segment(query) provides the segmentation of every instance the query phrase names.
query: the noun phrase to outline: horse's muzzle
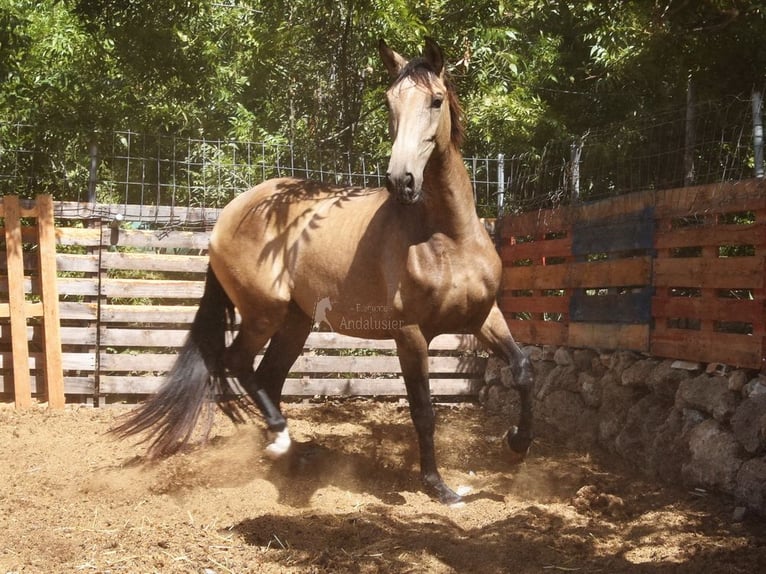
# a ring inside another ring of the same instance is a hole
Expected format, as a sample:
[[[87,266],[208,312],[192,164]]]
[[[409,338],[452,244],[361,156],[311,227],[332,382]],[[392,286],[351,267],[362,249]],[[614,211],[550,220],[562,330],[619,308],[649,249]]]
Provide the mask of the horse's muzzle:
[[[393,177],[391,173],[386,173],[386,186],[388,190],[396,199],[400,204],[409,205],[416,203],[420,200],[422,195],[420,186],[415,184],[415,179],[412,173],[407,172],[403,177]]]

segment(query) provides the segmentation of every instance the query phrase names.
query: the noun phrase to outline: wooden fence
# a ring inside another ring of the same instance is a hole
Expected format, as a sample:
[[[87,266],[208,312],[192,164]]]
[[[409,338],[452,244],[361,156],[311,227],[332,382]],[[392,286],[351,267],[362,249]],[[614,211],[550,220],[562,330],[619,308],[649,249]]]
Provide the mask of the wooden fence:
[[[5,197],[0,206],[0,214],[4,228],[0,228],[0,235],[4,240],[6,256],[0,269],[0,290],[6,294],[0,298],[0,370],[10,374],[2,379],[12,391],[17,408],[31,405],[33,390],[31,368],[36,380],[42,379],[41,392],[45,390],[50,408],[62,408],[65,402],[63,381],[56,278],[56,253],[52,198],[46,195],[38,198],[37,202],[20,202],[17,197]],[[38,333],[36,344],[41,352],[35,353],[31,363],[28,336],[29,324],[37,325],[33,328]],[[27,254],[24,249],[25,244],[29,246]]]
[[[665,357],[762,369],[766,352],[765,278],[766,242],[766,183],[750,181],[629,195],[589,204],[510,216],[498,223],[500,249],[505,267],[501,306],[516,338],[524,343],[635,350]],[[52,202],[43,195],[35,202],[20,202],[14,197],[0,198],[6,256],[0,258],[0,395],[13,396],[22,407],[32,394],[48,398],[52,406],[63,404],[63,391],[77,401],[94,399],[99,404],[156,391],[182,344],[202,293],[210,225],[218,215],[212,209],[190,215],[173,208],[96,206]],[[404,395],[403,381],[392,342],[354,339],[320,332],[312,333],[286,384],[286,394],[296,396],[333,395]],[[472,336],[444,335],[431,344],[432,389],[435,395],[447,397],[474,396],[480,387],[486,360]],[[179,220],[204,222],[198,231],[179,231],[173,227]],[[50,274],[55,257],[57,274]]]
[[[171,208],[104,206],[58,203],[56,207],[56,234],[60,328],[64,390],[75,401],[94,399],[99,404],[155,392],[172,364],[192,322],[204,285],[210,225],[218,215],[214,210],[190,214]],[[345,395],[406,396],[393,342],[357,339],[326,332],[311,333],[302,357],[296,362],[285,385],[286,396]],[[464,335],[444,335],[432,341],[430,362],[432,394],[446,398],[476,395],[482,383],[486,360],[473,337]],[[42,393],[41,379],[34,375],[47,356],[40,345],[43,333],[37,325],[30,326],[27,333],[9,333],[0,316],[0,358],[0,394],[13,394],[13,372],[11,343],[31,346],[30,360],[33,368],[31,392]],[[196,231],[177,231],[171,225],[180,219],[208,222]],[[42,267],[28,253],[25,265],[28,273]],[[28,293],[31,297],[31,281],[11,282]],[[6,300],[8,281],[0,284],[0,301]],[[16,200],[5,197],[0,204],[11,205]],[[25,216],[37,208],[31,202]],[[142,229],[148,220],[154,229]]]
[[[762,179],[626,195],[593,203],[510,216],[499,222],[500,250],[505,266],[501,307],[517,340],[528,343],[643,351],[657,356],[703,362],[718,362],[751,369],[764,369],[766,354],[766,309],[764,305],[766,282],[766,183]]]

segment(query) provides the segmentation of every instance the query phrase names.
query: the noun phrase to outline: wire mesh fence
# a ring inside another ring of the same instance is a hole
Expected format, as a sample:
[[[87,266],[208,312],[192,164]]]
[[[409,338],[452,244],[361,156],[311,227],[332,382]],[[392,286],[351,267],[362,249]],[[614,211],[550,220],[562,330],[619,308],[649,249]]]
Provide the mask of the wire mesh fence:
[[[141,133],[128,130],[109,133],[52,132],[40,126],[0,123],[0,192],[31,196],[47,192],[59,199],[93,203],[201,208],[220,208],[242,191],[269,178],[286,176],[313,179],[335,184],[374,187],[384,186],[387,158],[322,149],[305,149],[285,143],[253,142]],[[586,132],[578,137],[551,141],[538,152],[465,158],[465,163],[472,181],[477,210],[481,216],[495,216],[501,211],[522,211],[652,189],[662,189],[753,177],[757,169],[753,127],[760,115],[750,100],[735,98],[728,101],[701,103],[690,110],[687,106]]]

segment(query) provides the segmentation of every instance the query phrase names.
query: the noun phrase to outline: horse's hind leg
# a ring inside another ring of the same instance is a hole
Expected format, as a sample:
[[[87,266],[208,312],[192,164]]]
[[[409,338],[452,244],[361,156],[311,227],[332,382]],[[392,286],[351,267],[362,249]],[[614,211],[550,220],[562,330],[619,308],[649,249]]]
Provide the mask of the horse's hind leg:
[[[274,435],[273,440],[265,449],[272,456],[277,457],[287,452],[291,443],[285,420],[279,408],[284,381],[295,360],[301,353],[312,326],[312,319],[293,303],[289,308],[287,314],[281,327],[272,337],[257,370],[252,370],[252,357],[248,367],[241,365],[240,383],[254,400],[264,415],[269,429]]]
[[[476,336],[493,352],[510,365],[513,377],[513,387],[519,392],[521,410],[518,426],[510,429],[506,437],[507,444],[518,459],[524,458],[532,441],[533,433],[532,393],[534,386],[534,378],[531,362],[522,351],[513,338],[503,316],[498,307],[494,305],[483,325]]]

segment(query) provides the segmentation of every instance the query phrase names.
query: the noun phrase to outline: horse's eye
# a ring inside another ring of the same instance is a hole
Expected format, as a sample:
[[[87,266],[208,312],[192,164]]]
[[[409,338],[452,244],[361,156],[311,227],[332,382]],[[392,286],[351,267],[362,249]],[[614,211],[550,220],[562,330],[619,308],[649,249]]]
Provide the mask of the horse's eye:
[[[441,107],[443,103],[443,97],[439,97],[437,96],[432,99],[431,107],[437,109]]]

